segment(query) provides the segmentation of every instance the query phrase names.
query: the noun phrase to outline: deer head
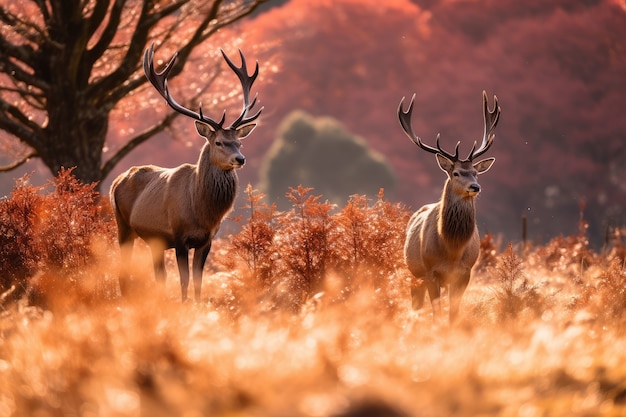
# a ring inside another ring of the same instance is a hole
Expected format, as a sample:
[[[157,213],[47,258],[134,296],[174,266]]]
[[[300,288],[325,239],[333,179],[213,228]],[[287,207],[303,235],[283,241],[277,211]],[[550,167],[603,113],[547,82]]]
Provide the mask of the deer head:
[[[256,103],[256,95],[250,102],[250,91],[259,71],[259,66],[257,61],[253,74],[249,75],[243,53],[239,50],[242,63],[241,67],[237,67],[220,48],[220,50],[226,62],[240,80],[243,91],[243,108],[240,114],[228,128],[224,127],[226,113],[222,113],[222,118],[218,121],[204,115],[200,106],[197,113],[188,109],[176,102],[169,92],[167,81],[168,75],[172,68],[177,57],[176,52],[161,72],[156,72],[154,68],[154,43],[144,52],[143,66],[146,77],[159,93],[174,110],[195,120],[195,126],[198,134],[206,138],[211,149],[211,163],[225,170],[242,167],[245,162],[245,157],[240,153],[241,140],[250,134],[256,126],[255,121],[261,114],[262,108],[252,115],[248,115]]]
[[[495,138],[494,130],[498,122],[501,110],[496,96],[494,94],[494,110],[489,110],[487,94],[483,90],[484,116],[484,133],[480,146],[475,142],[467,158],[460,160],[459,153],[460,140],[456,145],[454,155],[442,149],[440,145],[440,135],[438,134],[436,140],[436,147],[428,146],[414,133],[411,123],[411,118],[415,96],[414,94],[406,111],[403,110],[404,97],[400,103],[398,109],[398,115],[401,126],[408,137],[423,150],[435,154],[438,165],[448,176],[454,193],[460,196],[472,197],[480,193],[480,186],[476,180],[476,176],[487,171],[493,164],[496,158],[488,158],[474,163],[476,158],[485,153],[492,145]]]

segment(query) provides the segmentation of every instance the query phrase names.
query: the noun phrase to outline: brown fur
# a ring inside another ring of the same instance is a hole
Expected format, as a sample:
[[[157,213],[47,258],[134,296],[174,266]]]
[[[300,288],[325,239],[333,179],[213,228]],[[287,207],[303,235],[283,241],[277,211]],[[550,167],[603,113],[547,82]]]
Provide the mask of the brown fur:
[[[186,164],[170,169],[150,165],[131,168],[116,178],[111,187],[110,196],[118,227],[118,237],[122,253],[122,270],[120,274],[120,287],[123,294],[127,292],[130,278],[126,268],[131,262],[133,241],[138,236],[150,245],[152,251],[156,278],[162,282],[165,278],[163,251],[169,248],[175,248],[181,283],[182,300],[186,300],[189,278],[188,251],[194,248],[193,267],[194,293],[196,302],[200,300],[203,267],[211,247],[211,242],[219,229],[222,219],[232,208],[238,185],[235,169],[242,166],[244,159],[240,151],[241,139],[251,132],[255,125],[248,125],[232,129],[221,129],[216,131],[205,124],[196,121],[197,132],[207,139],[196,165]]]
[[[438,154],[439,165],[448,175],[440,201],[423,207],[412,216],[408,224],[404,251],[406,263],[412,274],[417,278],[423,280],[423,284],[412,287],[413,307],[417,309],[422,308],[427,289],[436,315],[439,307],[440,288],[445,287],[449,289],[451,320],[457,315],[461,298],[469,282],[471,269],[479,256],[479,236],[476,224],[475,198],[478,193],[476,178],[479,172],[485,172],[491,165],[493,158],[481,161],[473,165],[470,161],[453,162]]]
[[[454,154],[447,152],[441,148],[438,134],[435,147],[425,144],[413,131],[411,117],[416,94],[413,95],[406,111],[403,106],[404,98],[400,101],[398,109],[399,122],[409,139],[423,150],[435,154],[438,165],[448,176],[440,201],[423,207],[412,216],[408,224],[404,250],[405,259],[409,269],[418,280],[411,290],[414,309],[422,308],[426,290],[428,290],[435,317],[439,315],[440,305],[439,300],[441,287],[448,287],[450,302],[450,320],[457,316],[461,298],[469,282],[471,270],[478,257],[480,244],[476,225],[475,198],[481,190],[476,178],[479,173],[486,172],[496,159],[489,158],[473,164],[474,159],[483,154],[491,147],[495,138],[494,130],[498,122],[501,110],[495,95],[493,111],[489,109],[487,93],[483,90],[484,133],[480,145],[475,142],[467,158],[463,161],[459,157],[459,141],[456,146]]]
[[[243,110],[228,129],[224,127],[225,112],[219,122],[204,116],[201,109],[197,113],[178,104],[169,93],[167,78],[176,60],[176,53],[160,73],[154,70],[154,42],[144,53],[143,66],[146,77],[159,93],[174,110],[195,120],[196,131],[207,140],[201,151],[197,165],[186,164],[170,169],[150,165],[130,168],[115,179],[110,190],[110,197],[118,228],[118,235],[122,256],[120,279],[120,288],[123,295],[129,292],[130,277],[127,268],[131,261],[134,239],[139,236],[151,246],[156,279],[162,282],[165,278],[164,250],[174,247],[180,276],[182,301],[186,301],[189,281],[189,250],[194,249],[193,261],[194,299],[200,302],[203,267],[211,248],[212,240],[218,231],[224,216],[231,210],[236,194],[238,182],[235,169],[242,167],[246,160],[240,151],[241,139],[249,135],[256,126],[254,122],[260,115],[262,108],[252,115],[248,114],[256,103],[256,97],[250,102],[250,90],[258,75],[259,67],[257,61],[253,74],[249,74],[244,56],[240,49],[241,67],[237,66],[221,51],[226,62],[240,80],[243,92]]]

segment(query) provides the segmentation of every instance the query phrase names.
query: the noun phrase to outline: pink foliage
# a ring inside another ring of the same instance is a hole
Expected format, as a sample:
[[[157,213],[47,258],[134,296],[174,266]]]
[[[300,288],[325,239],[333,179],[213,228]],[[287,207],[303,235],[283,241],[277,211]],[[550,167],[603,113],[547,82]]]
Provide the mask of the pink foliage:
[[[260,164],[283,118],[293,109],[302,109],[316,116],[331,115],[387,157],[398,177],[397,199],[414,208],[439,198],[444,178],[432,156],[422,152],[405,137],[397,120],[396,109],[401,98],[417,93],[413,122],[417,134],[430,144],[440,131],[442,146],[452,148],[459,139],[464,154],[483,133],[481,91],[498,95],[503,109],[495,143],[489,154],[497,159],[493,169],[480,180],[484,190],[479,202],[479,226],[482,230],[505,235],[507,239],[518,239],[521,231],[520,215],[529,215],[530,237],[541,241],[558,234],[570,234],[576,230],[579,200],[586,199],[591,238],[598,244],[607,222],[626,223],[626,187],[621,187],[626,136],[626,11],[622,3],[611,0],[593,2],[557,0],[553,2],[504,0],[442,1],[308,0],[293,0],[234,27],[223,30],[219,39],[224,45],[209,45],[208,51],[225,45],[241,47],[249,59],[258,59],[262,66],[262,78],[258,85],[259,99],[266,109],[255,134],[244,142],[248,165],[239,173],[243,184],[257,182]],[[143,151],[152,161],[177,155],[172,164],[195,159],[200,145],[191,133],[186,150],[180,143],[155,144]],[[196,77],[191,69],[186,77]]]

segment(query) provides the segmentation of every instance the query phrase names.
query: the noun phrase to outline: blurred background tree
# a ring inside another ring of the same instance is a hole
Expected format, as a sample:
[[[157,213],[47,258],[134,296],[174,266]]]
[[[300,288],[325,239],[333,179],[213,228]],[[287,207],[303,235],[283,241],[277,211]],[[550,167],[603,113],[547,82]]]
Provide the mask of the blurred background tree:
[[[220,29],[235,22],[254,11],[263,0],[166,0],[94,0],[90,1],[76,0],[25,1],[0,0],[0,127],[3,131],[0,138],[9,160],[0,170],[13,170],[30,159],[38,157],[55,176],[62,167],[76,167],[73,174],[86,183],[102,181],[131,150],[171,125],[176,112],[161,113],[159,117],[141,118],[157,102],[150,88],[146,89],[146,80],[141,69],[142,52],[150,42],[156,42],[160,63],[178,50],[178,60],[170,75],[171,80],[179,74],[194,50]],[[193,97],[204,91],[218,75],[221,58],[215,50],[205,66],[194,66],[197,84],[189,86]],[[122,144],[103,159],[103,153],[109,150],[107,139],[111,114],[117,112],[120,118],[133,119],[133,126],[122,132]]]
[[[284,197],[290,187],[294,188],[300,185],[314,188],[314,194],[320,194],[331,202],[340,206],[344,205],[350,196],[354,194],[376,196],[381,187],[385,189],[387,198],[393,195],[395,187],[395,176],[391,167],[380,153],[370,148],[362,138],[349,132],[342,124],[332,117],[314,117],[304,111],[294,111],[287,116],[278,127],[277,135],[263,161],[260,173],[260,188],[278,208],[284,210],[290,207],[291,203]]]

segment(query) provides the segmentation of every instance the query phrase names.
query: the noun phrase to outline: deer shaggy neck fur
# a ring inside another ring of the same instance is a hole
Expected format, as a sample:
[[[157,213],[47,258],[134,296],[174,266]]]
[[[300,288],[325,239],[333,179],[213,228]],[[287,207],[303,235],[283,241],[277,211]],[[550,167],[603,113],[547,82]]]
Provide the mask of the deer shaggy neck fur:
[[[473,197],[463,197],[458,195],[453,192],[450,180],[448,180],[445,185],[440,207],[438,226],[438,231],[441,236],[448,247],[458,249],[463,248],[473,236],[476,231],[475,214],[475,205]]]
[[[195,209],[204,213],[203,218],[212,219],[216,219],[218,224],[232,208],[236,195],[238,184],[238,178],[235,169],[229,169],[225,170],[210,163],[210,145],[206,144],[201,153],[196,170],[196,192],[191,195],[194,200],[192,203]]]

